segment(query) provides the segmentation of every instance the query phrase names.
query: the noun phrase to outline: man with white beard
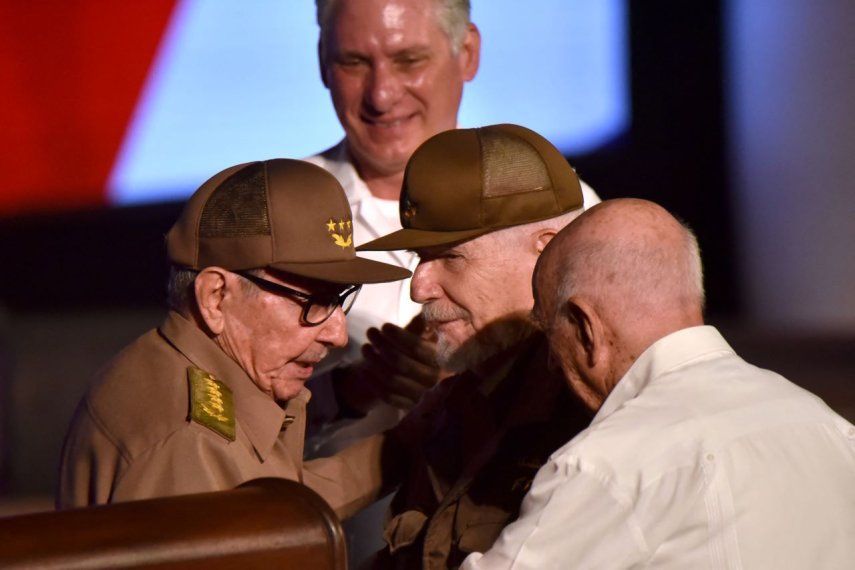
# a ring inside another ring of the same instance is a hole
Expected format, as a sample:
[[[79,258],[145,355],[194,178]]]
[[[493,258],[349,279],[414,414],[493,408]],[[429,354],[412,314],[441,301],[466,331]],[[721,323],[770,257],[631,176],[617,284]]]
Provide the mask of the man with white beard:
[[[417,149],[407,166],[400,205],[402,229],[364,245],[358,250],[415,250],[420,260],[412,280],[411,297],[423,305],[423,315],[437,336],[440,365],[460,373],[443,381],[428,393],[389,436],[408,457],[395,457],[403,482],[393,500],[384,535],[387,545],[374,563],[379,568],[445,568],[458,566],[467,554],[490,547],[504,526],[513,520],[536,471],[561,444],[587,425],[590,416],[564,385],[559,374],[548,371],[546,342],[528,321],[533,304],[531,276],[540,252],[558,231],[583,211],[583,200],[579,180],[560,152],[536,132],[514,125],[498,125],[481,128],[447,131],[432,137]]]

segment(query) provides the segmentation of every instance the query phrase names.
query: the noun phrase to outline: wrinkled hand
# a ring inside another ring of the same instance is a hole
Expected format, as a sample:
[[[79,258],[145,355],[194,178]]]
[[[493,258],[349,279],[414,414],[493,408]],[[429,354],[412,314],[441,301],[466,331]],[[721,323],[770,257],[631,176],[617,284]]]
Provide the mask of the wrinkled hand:
[[[425,392],[446,376],[436,363],[436,345],[435,336],[432,331],[426,330],[424,321],[419,315],[404,328],[387,323],[379,329],[372,328],[367,331],[369,343],[362,346],[363,361],[360,366],[360,373],[365,381],[373,388],[379,397],[391,405],[403,409],[411,409]]]

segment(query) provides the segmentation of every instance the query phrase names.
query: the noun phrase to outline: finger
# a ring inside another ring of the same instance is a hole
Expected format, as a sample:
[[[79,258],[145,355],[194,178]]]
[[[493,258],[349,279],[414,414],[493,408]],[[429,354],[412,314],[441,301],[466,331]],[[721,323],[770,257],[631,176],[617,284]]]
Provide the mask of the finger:
[[[433,366],[436,362],[436,352],[435,343],[409,332],[394,325],[386,324],[381,330],[371,329],[367,332],[368,340],[379,347],[390,348],[396,352],[406,354],[418,361]]]
[[[369,345],[370,350],[364,350],[363,354],[368,361],[375,362],[381,362],[385,368],[393,373],[408,376],[423,386],[431,387],[438,381],[440,372],[438,365],[425,363],[412,358],[408,355],[402,353],[392,345],[380,343]]]
[[[421,313],[418,313],[404,328],[405,330],[415,335],[422,336],[425,332],[427,328],[427,323]]]
[[[364,345],[362,352],[365,364],[375,369],[379,367],[383,374],[394,374],[408,377],[424,386],[431,387],[438,381],[440,370],[437,366],[424,364],[410,358],[398,352],[394,349],[389,350],[383,349],[375,345]]]
[[[419,400],[413,400],[406,398],[398,396],[392,395],[387,396],[389,397],[384,397],[383,400],[390,405],[396,408],[403,410],[409,410],[413,408]]]
[[[362,372],[370,383],[375,386],[383,399],[387,400],[392,397],[403,398],[414,402],[418,400],[421,396],[430,386],[397,372],[376,356],[369,355],[366,358]]]

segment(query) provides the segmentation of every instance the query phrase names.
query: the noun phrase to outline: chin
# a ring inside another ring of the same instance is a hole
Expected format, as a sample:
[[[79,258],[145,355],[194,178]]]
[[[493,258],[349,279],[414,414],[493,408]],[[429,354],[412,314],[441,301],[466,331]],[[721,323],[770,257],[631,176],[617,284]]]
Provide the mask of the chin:
[[[274,399],[278,402],[285,402],[294,398],[303,390],[304,382],[300,380],[287,380],[273,386],[273,393]]]

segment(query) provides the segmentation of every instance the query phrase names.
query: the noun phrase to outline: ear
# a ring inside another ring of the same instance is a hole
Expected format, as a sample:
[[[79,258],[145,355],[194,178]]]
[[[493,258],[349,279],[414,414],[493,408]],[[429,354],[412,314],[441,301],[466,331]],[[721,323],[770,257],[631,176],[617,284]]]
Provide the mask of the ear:
[[[318,58],[319,70],[321,79],[324,86],[329,90],[329,85],[327,79],[327,63],[326,65],[323,43],[323,39],[319,38],[317,46]]]
[[[479,68],[481,40],[480,32],[475,24],[469,22],[458,56],[464,82],[471,81],[475,76]]]
[[[226,271],[218,267],[207,267],[198,274],[194,283],[196,302],[199,313],[211,333],[215,335],[221,334],[224,328],[224,322],[225,318],[222,305],[227,292],[227,276]]]
[[[605,344],[604,325],[594,307],[586,300],[572,295],[566,302],[565,306],[566,316],[570,322],[575,324],[578,346],[583,353],[581,361],[590,369],[594,369],[605,361],[607,348]]]
[[[557,230],[548,228],[546,229],[542,229],[536,232],[534,236],[535,240],[534,242],[535,244],[537,254],[540,255],[551,240],[553,239],[557,232]]]

